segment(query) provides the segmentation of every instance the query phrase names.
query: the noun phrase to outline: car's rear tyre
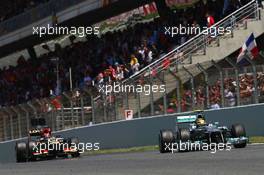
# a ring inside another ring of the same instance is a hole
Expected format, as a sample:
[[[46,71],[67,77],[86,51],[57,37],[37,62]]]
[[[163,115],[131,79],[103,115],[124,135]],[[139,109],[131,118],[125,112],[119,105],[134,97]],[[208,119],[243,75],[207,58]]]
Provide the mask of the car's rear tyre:
[[[243,125],[239,124],[234,124],[233,126],[232,124],[231,131],[232,137],[237,138],[242,137],[246,137],[246,133],[245,128]],[[236,144],[234,144],[234,147],[237,148],[242,148],[246,147],[247,143],[245,140],[244,142]]]
[[[71,156],[75,158],[78,157],[80,157],[80,153],[78,149],[79,143],[80,143],[78,138],[71,138],[70,140],[71,146],[73,146],[77,148],[77,152],[72,153]]]
[[[24,142],[20,142],[22,143],[16,143],[16,149],[15,147],[16,151],[16,160],[18,163],[25,162],[26,162],[28,158],[27,149],[27,144]]]
[[[36,159],[33,154],[34,150],[34,149],[38,148],[36,149],[41,149],[37,147],[37,143],[32,141],[29,141],[27,145],[28,153],[28,160],[31,161],[36,161]]]
[[[174,136],[173,131],[169,130],[161,130],[159,134],[159,149],[160,153],[164,153],[171,152],[171,149],[168,148],[171,148],[171,145],[174,141],[175,143],[175,139]]]

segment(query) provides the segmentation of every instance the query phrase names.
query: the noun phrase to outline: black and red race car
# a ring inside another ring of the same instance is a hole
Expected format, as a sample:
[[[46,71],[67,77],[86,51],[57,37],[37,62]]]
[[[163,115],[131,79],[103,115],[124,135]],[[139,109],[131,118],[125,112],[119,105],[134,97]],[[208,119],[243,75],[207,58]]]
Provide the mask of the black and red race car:
[[[52,136],[51,131],[52,133],[51,128],[47,127],[45,124],[45,120],[41,118],[39,119],[33,119],[30,123],[34,123],[35,127],[29,131],[28,136],[28,140],[25,142],[17,142],[15,147],[16,153],[16,158],[17,162],[23,162],[39,160],[48,159],[53,159],[58,157],[62,157],[66,158],[70,156],[73,157],[79,157],[80,155],[79,146],[79,142],[78,138],[69,138],[67,139],[56,136]]]

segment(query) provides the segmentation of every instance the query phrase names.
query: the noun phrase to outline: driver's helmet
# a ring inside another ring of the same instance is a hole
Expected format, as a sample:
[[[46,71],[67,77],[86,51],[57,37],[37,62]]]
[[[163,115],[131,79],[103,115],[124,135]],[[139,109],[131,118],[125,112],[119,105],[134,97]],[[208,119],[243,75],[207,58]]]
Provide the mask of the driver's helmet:
[[[201,114],[199,114],[198,113],[197,118],[195,122],[197,126],[201,126],[206,125],[205,117]]]
[[[42,132],[42,136],[43,138],[47,138],[51,137],[51,128],[43,128]]]

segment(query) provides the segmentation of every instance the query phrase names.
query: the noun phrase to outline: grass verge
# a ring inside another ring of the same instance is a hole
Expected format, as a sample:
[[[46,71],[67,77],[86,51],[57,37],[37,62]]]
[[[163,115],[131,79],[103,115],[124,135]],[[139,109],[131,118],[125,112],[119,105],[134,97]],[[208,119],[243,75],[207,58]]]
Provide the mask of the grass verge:
[[[264,143],[264,136],[253,136],[255,137],[250,137],[249,139],[249,143]]]
[[[158,150],[158,146],[156,145],[154,146],[146,146],[136,147],[128,148],[112,149],[107,149],[95,151],[91,151],[83,153],[83,155],[95,155],[106,154],[121,153],[138,152],[154,151]]]

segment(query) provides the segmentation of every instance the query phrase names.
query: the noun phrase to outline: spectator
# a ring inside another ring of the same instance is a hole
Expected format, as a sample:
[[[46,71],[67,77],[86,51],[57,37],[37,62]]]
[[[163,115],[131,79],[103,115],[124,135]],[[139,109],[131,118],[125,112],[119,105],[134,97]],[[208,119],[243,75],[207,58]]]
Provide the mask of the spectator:
[[[134,73],[138,72],[139,70],[140,65],[137,58],[136,59],[135,55],[132,54],[131,57],[130,63],[133,74]]]
[[[215,102],[211,105],[211,109],[220,109],[220,106],[216,100],[213,101]]]
[[[226,90],[225,98],[226,98],[228,102],[228,106],[231,107],[235,106],[236,102],[235,96],[232,90],[230,89],[232,88],[230,88]]]

